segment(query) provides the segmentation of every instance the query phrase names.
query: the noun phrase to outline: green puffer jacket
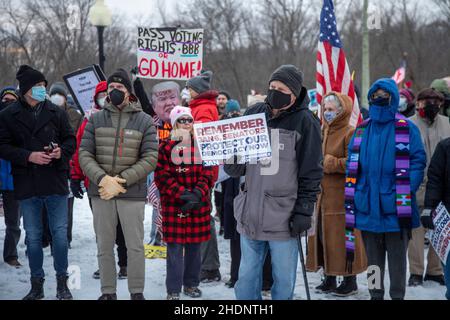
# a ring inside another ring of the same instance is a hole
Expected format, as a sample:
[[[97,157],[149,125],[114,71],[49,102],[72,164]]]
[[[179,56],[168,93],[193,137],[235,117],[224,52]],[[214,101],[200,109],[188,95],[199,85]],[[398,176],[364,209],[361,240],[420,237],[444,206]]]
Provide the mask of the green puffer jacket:
[[[79,156],[80,167],[91,181],[88,192],[89,196],[99,197],[98,184],[105,175],[115,176],[119,175],[127,181],[126,186],[127,192],[116,197],[122,199],[145,200],[147,194],[146,177],[156,168],[158,148],[156,137],[156,130],[151,117],[143,112],[139,103],[132,102],[121,111],[112,104],[107,103],[102,111],[96,113],[91,116],[86,126],[80,147]]]

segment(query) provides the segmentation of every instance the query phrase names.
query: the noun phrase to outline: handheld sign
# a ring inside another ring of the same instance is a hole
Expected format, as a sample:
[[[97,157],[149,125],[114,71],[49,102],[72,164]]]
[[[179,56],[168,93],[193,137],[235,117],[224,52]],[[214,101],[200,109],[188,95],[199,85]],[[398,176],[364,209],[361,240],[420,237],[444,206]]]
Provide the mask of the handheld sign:
[[[81,112],[84,114],[90,110],[93,104],[93,98],[95,93],[95,89],[97,85],[100,81],[105,81],[106,77],[100,67],[95,65],[64,75],[63,78],[69,90]]]
[[[187,80],[195,76],[199,75],[202,68],[203,48],[203,29],[192,29],[170,28],[166,29],[156,28],[138,27],[137,50],[137,54],[138,76],[142,78],[155,79],[178,80]]]
[[[442,202],[441,202],[436,209],[436,214],[433,218],[433,223],[435,228],[432,232],[431,243],[437,254],[444,264],[448,261],[447,260],[450,250],[450,244],[449,246],[450,238],[450,215],[445,206]]]
[[[264,159],[271,157],[271,148],[267,126],[265,114],[256,114],[247,116],[239,117],[213,122],[194,124],[195,135],[197,144],[201,153],[202,160],[206,162],[218,162],[225,161],[235,155],[241,157],[246,162]]]

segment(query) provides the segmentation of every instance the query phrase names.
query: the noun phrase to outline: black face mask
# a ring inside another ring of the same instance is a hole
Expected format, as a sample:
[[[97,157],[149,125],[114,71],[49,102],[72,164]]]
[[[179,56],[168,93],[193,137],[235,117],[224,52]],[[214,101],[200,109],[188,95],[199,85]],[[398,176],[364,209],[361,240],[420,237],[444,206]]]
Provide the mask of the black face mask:
[[[390,98],[380,97],[379,98],[375,98],[371,99],[370,104],[373,105],[384,107],[388,107],[390,104]]]
[[[434,120],[439,112],[440,108],[440,105],[427,102],[424,108],[425,116],[426,118],[432,121],[434,121]]]
[[[6,101],[4,102],[0,101],[0,110],[2,110],[10,105],[16,101]]]
[[[275,110],[281,109],[288,106],[291,102],[291,95],[287,94],[285,94],[277,90],[271,89],[268,92],[267,98],[267,102],[272,109],[277,109]]]
[[[124,92],[117,89],[113,89],[109,94],[109,97],[112,104],[116,106],[120,106],[123,102],[125,97],[125,93]]]

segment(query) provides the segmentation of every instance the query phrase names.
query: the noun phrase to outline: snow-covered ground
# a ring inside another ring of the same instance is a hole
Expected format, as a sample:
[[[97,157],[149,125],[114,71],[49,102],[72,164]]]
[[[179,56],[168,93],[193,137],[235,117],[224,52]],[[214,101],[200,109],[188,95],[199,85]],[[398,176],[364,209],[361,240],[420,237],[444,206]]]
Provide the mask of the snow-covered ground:
[[[92,216],[86,197],[82,200],[75,199],[72,249],[69,252],[69,265],[79,267],[81,279],[79,289],[72,289],[74,299],[84,299],[88,300],[97,299],[100,294],[100,281],[92,278],[92,274],[97,268],[96,247]],[[27,260],[25,256],[24,233],[23,231],[19,246],[19,261],[25,266],[20,269],[15,269],[0,261],[0,300],[10,300],[21,299],[29,291],[29,270]],[[235,300],[234,290],[228,288],[223,284],[229,279],[230,258],[228,241],[218,236],[221,266],[222,282],[211,284],[200,284],[203,294],[203,299],[224,300]],[[147,299],[158,300],[165,299],[166,295],[165,286],[165,260],[146,260],[146,281],[144,294]],[[406,299],[418,299],[443,300],[445,295],[445,288],[434,283],[427,282],[422,286],[415,288],[407,288]],[[46,299],[55,299],[56,285],[50,249],[46,248],[44,252],[44,269],[46,273],[45,291]],[[320,284],[321,275],[317,273],[308,273],[308,279],[310,284],[312,299],[317,300],[341,299],[330,295],[316,294],[313,288]],[[358,276],[359,293],[351,297],[342,299],[350,299],[365,300],[369,299],[366,275],[362,274]],[[295,291],[295,299],[306,299],[301,268],[299,263],[297,275],[297,283]],[[129,299],[126,280],[118,280],[118,299]],[[147,206],[146,211],[145,225],[146,243],[149,239],[152,209]],[[0,224],[0,251],[2,253],[5,230],[3,220]],[[385,299],[388,299],[389,280],[387,271],[385,282],[387,290]],[[188,299],[182,295],[181,299]]]

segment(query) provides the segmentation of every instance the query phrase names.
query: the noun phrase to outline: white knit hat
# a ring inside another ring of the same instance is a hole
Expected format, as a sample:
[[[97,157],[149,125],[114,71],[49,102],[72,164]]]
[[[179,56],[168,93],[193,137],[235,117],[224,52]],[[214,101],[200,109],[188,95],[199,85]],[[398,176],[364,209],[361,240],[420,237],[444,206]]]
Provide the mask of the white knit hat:
[[[184,116],[187,116],[193,119],[192,112],[191,114],[191,109],[186,107],[180,106],[175,106],[170,113],[170,118],[172,127],[175,127],[176,121],[180,118]]]

